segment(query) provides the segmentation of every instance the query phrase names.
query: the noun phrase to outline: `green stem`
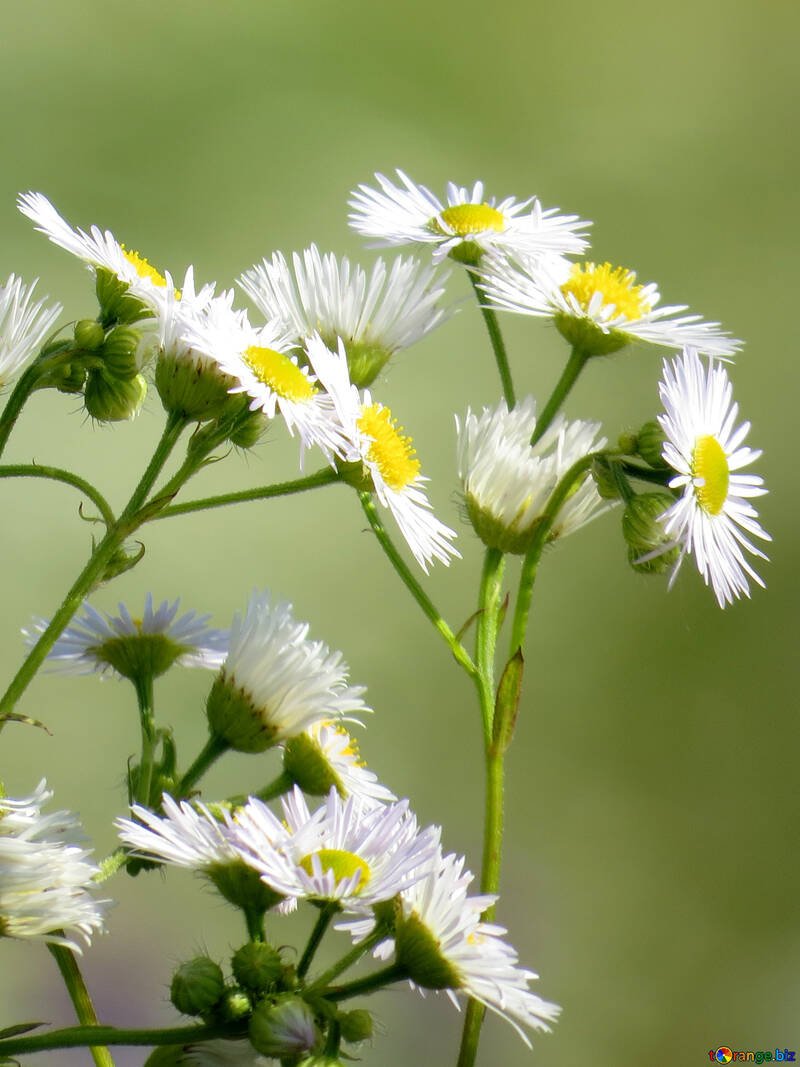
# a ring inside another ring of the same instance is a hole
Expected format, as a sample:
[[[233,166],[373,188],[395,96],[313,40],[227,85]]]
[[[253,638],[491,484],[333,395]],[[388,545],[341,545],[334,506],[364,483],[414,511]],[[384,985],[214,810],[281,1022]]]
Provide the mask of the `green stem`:
[[[72,486],[85,494],[98,509],[107,527],[114,525],[115,517],[108,503],[100,492],[86,480],[71,472],[60,468],[36,464],[19,464],[0,467],[0,478],[32,477],[56,481]]]
[[[185,797],[192,788],[220,756],[228,750],[230,746],[227,741],[216,735],[212,734],[199,754],[183,776],[176,788],[176,800]]]
[[[265,912],[263,908],[255,907],[257,908],[245,908],[244,915],[249,939],[253,942],[265,942],[265,926],[264,924]]]
[[[283,771],[269,784],[254,794],[257,798],[265,802],[273,800],[283,795],[291,790],[295,783],[293,778],[287,772]]]
[[[481,577],[477,623],[475,663],[480,680],[479,691],[485,739],[487,751],[491,741],[494,706],[494,664],[500,612],[502,604],[502,585],[505,563],[505,557],[499,549],[487,548]]]
[[[57,1030],[34,1036],[25,1036],[0,1040],[0,1057],[10,1057],[20,1054],[65,1048],[107,1046],[149,1046],[176,1045],[206,1041],[218,1038],[242,1037],[241,1027],[221,1024],[152,1029],[128,1029],[109,1026],[79,1026]]]
[[[485,298],[477,277],[472,271],[468,271],[469,276],[491,341],[506,403],[509,410],[513,409],[516,403],[515,394],[508,358],[496,313],[492,308],[485,306],[482,302]]]
[[[375,992],[389,984],[409,978],[408,972],[404,966],[398,963],[394,963],[366,977],[335,987],[331,987],[320,992],[328,1002],[336,1002]]]
[[[64,946],[50,943],[48,948],[55,960],[63,979],[77,1016],[81,1024],[97,1025],[98,1021],[91,998],[72,950]],[[100,1046],[90,1046],[90,1053],[97,1067],[114,1067],[114,1061],[107,1048]]]
[[[330,468],[325,468],[304,478],[246,490],[218,495],[166,507],[153,517],[153,521],[184,514],[221,507],[233,504],[262,500],[280,496],[290,495],[319,487],[336,483],[341,480],[338,472]]]
[[[128,849],[124,846],[118,846],[115,850],[108,855],[105,859],[101,861],[98,872],[93,879],[95,883],[101,883],[112,877],[115,874],[124,866],[128,858]]]
[[[377,944],[390,934],[388,928],[381,922],[376,922],[374,929],[358,944],[308,986],[306,992],[328,996],[322,992],[333,979],[337,977],[356,963]]]
[[[0,419],[0,456],[3,451],[20,413],[31,394],[34,392],[41,373],[41,369],[38,363],[34,361],[19,378],[10,395]]]
[[[373,531],[381,547],[395,570],[425,614],[448,645],[455,659],[472,676],[476,676],[476,666],[453,631],[440,614],[402,558],[381,522],[370,493],[363,491],[358,494],[363,509]]]
[[[542,437],[550,425],[590,357],[578,348],[574,347],[563,371],[536,424],[531,440],[531,445],[535,445]]]
[[[339,906],[334,902],[328,902],[322,906],[297,968],[297,978],[301,980],[305,977],[316,952],[333,918],[339,912]]]
[[[26,658],[0,700],[0,731],[3,726],[2,714],[12,711],[54,644],[88,593],[103,573],[114,553],[127,536],[138,527],[137,514],[185,426],[184,419],[170,415],[152,458],[120,517],[106,533],[95,549],[37,642]]]
[[[134,679],[141,725],[141,757],[139,767],[137,786],[134,799],[137,803],[149,807],[151,802],[151,792],[157,737],[154,714],[153,679],[152,673],[142,676],[138,676]]]
[[[649,483],[656,484],[667,489],[670,481],[676,476],[674,470],[668,469],[659,470],[640,466],[634,463],[626,462],[621,463],[622,470],[628,477]]]

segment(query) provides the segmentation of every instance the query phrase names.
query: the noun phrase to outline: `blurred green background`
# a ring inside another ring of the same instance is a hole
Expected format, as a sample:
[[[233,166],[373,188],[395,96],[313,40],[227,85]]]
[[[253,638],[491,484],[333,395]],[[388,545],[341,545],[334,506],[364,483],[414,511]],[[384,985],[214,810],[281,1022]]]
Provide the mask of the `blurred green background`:
[[[94,312],[91,282],[78,263],[34,233],[13,206],[19,190],[42,189],[75,224],[99,223],[160,266],[227,283],[263,255],[311,243],[371,261],[346,223],[346,198],[355,184],[398,166],[434,189],[483,178],[491,195],[531,196],[594,220],[593,256],[619,262],[660,283],[663,298],[722,321],[748,343],[733,372],[736,393],[771,492],[760,511],[774,538],[765,591],[722,612],[689,563],[672,591],[627,569],[615,514],[563,543],[542,568],[527,651],[527,691],[509,769],[508,840],[500,915],[524,963],[541,973],[537,992],[564,1005],[562,1022],[529,1053],[506,1025],[487,1024],[481,1064],[622,1067],[646,1062],[700,1064],[718,1044],[748,1049],[800,1046],[797,601],[796,346],[798,7],[795,3],[550,4],[350,1],[7,2],[3,6],[0,89],[5,151],[0,177],[1,272],[33,276],[77,318]],[[171,520],[148,529],[145,561],[94,599],[100,607],[178,596],[224,625],[254,587],[270,586],[312,624],[313,634],[342,649],[376,709],[361,747],[373,768],[479,867],[482,798],[479,726],[472,692],[382,558],[350,493],[337,489],[308,497]],[[1,735],[0,772],[12,794],[28,793],[45,773],[61,806],[78,809],[100,856],[114,846],[111,816],[122,812],[126,760],[138,743],[132,694],[115,682],[44,677],[31,686],[20,709],[47,722],[53,734],[12,726]],[[166,992],[173,965],[202,948],[222,959],[243,937],[238,922],[195,879],[173,872],[110,882],[112,932],[85,955],[87,974],[105,1020],[144,1025],[177,1021]],[[450,291],[463,308],[446,326],[397,360],[379,393],[415,437],[437,513],[461,524],[455,491],[453,413],[497,400],[500,387],[465,277],[456,274]],[[22,657],[19,629],[33,613],[50,614],[85,557],[90,532],[77,515],[75,494],[54,485],[4,482],[2,668],[9,678]],[[8,462],[50,461],[79,470],[123,502],[161,427],[155,394],[134,425],[92,427],[72,397],[40,395],[30,404],[6,452]],[[444,999],[397,989],[372,1001],[383,1030],[363,1061],[387,1067],[454,1063],[460,1019]],[[659,355],[642,347],[590,367],[567,405],[571,415],[601,418],[610,437],[655,414]],[[26,1019],[71,1020],[52,962],[40,947],[0,944],[0,1027]],[[534,320],[504,318],[518,390],[546,394],[564,362],[563,344]],[[297,452],[276,432],[246,463],[234,457],[199,478],[191,495],[293,477]],[[185,761],[203,742],[206,674],[179,671],[159,685],[160,713],[173,723]],[[472,612],[481,552],[461,523],[462,563],[435,571],[428,585],[456,624]],[[225,760],[209,779],[209,795],[260,785],[274,770],[266,758]],[[65,1051],[30,1063],[87,1064],[87,1053]],[[116,1058],[121,1067],[142,1064],[145,1052],[128,1049]]]

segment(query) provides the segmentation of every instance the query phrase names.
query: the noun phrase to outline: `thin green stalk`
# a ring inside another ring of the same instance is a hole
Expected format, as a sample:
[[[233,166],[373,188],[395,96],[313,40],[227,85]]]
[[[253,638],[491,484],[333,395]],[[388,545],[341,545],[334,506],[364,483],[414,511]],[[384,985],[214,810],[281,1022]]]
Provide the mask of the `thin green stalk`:
[[[377,991],[389,984],[409,978],[405,967],[398,963],[394,963],[372,974],[337,987],[331,987],[320,992],[328,1002],[337,1002],[361,995],[366,995]]]
[[[205,745],[178,784],[176,791],[177,798],[185,797],[192,788],[220,756],[230,748],[229,743],[217,735],[211,734]]]
[[[389,930],[380,922],[376,922],[374,929],[360,942],[356,945],[338,961],[310,984],[306,991],[321,995],[330,982],[356,963],[379,942],[388,936]]]
[[[402,558],[381,522],[370,493],[363,491],[358,494],[363,510],[380,545],[393,567],[427,617],[446,642],[458,663],[474,678],[477,674],[475,665],[453,631],[440,614]]]
[[[249,908],[245,910],[244,914],[249,940],[253,942],[263,942],[266,940],[265,935],[265,926],[264,922],[265,914],[263,908]]]
[[[501,381],[504,396],[509,410],[513,409],[516,403],[514,387],[510,367],[506,350],[496,313],[493,309],[483,304],[484,296],[479,284],[479,280],[471,269],[468,273],[489,335]]]
[[[153,677],[151,672],[144,676],[137,676],[134,682],[139,710],[141,730],[141,755],[138,773],[137,786],[134,799],[137,803],[149,807],[157,739],[154,712]]]
[[[622,462],[621,465],[623,473],[631,478],[667,488],[669,483],[675,476],[674,470],[665,468],[661,470],[644,467],[628,462]]]
[[[221,1038],[242,1037],[242,1029],[228,1024],[213,1024],[166,1028],[142,1029],[84,1025],[56,1030],[44,1034],[8,1038],[0,1041],[0,1059],[26,1053],[48,1051],[64,1048],[110,1046],[153,1046],[189,1044]]]
[[[326,902],[321,908],[315,924],[297,967],[297,978],[301,980],[305,977],[316,952],[333,918],[339,911],[338,905],[333,902]]]
[[[76,474],[60,468],[36,464],[19,464],[0,467],[0,479],[5,478],[28,477],[52,480],[72,486],[86,495],[98,509],[107,527],[114,525],[115,517],[108,503],[100,492],[90,483]]]
[[[0,418],[0,456],[4,450],[5,446],[24,405],[35,390],[41,371],[38,363],[34,361],[19,378],[10,395]]]
[[[73,951],[65,946],[49,943],[48,947],[58,966],[79,1021],[83,1024],[96,1025],[98,1021],[91,998],[79,968]],[[101,1046],[90,1046],[90,1053],[97,1067],[114,1067],[114,1061],[108,1049]]]
[[[494,709],[494,664],[500,612],[502,605],[502,585],[505,566],[505,556],[500,550],[487,548],[484,559],[479,596],[479,610],[477,618],[476,647],[475,663],[480,680],[479,690],[485,739],[487,750],[491,740]]]
[[[179,515],[241,503],[267,499],[274,497],[290,495],[319,487],[336,483],[341,480],[339,473],[331,468],[325,468],[304,478],[246,490],[218,495],[166,507],[152,517],[152,521],[173,517]]]
[[[574,347],[571,352],[569,359],[550,397],[536,422],[535,429],[531,439],[531,445],[535,445],[541,438],[549,427],[564,401],[571,390],[589,358],[582,350]]]
[[[124,540],[138,526],[137,514],[176,443],[185,425],[184,419],[169,415],[164,430],[148,466],[119,518],[100,541],[37,642],[26,658],[0,700],[0,731],[4,724],[1,715],[13,710],[55,642],[95,583],[102,575],[114,553]]]

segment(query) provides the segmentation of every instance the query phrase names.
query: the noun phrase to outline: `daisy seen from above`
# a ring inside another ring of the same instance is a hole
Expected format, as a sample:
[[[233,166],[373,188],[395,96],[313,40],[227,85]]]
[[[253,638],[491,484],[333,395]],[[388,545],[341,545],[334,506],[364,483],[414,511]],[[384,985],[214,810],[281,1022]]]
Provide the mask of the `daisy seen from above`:
[[[426,573],[434,558],[448,565],[451,557],[461,555],[451,543],[457,533],[436,519],[423,487],[427,480],[420,472],[421,466],[410,438],[405,436],[388,408],[372,399],[368,389],[362,393],[351,383],[344,346],[340,341],[337,352],[332,352],[318,336],[310,340],[307,347],[309,361],[331,398],[348,445],[344,459],[351,463],[360,464],[381,504],[389,509],[415,558]]]
[[[494,256],[485,260],[478,271],[480,286],[492,308],[551,319],[565,338],[586,356],[609,354],[635,341],[671,348],[689,345],[710,356],[730,359],[741,347],[741,343],[721,328],[719,323],[705,322],[698,315],[682,315],[687,305],[657,307],[661,296],[655,283],[638,284],[635,273],[627,268],[589,262],[571,264],[553,259]]]
[[[133,616],[125,604],[120,603],[118,616],[100,612],[84,600],[81,614],[65,629],[48,654],[46,665],[56,671],[72,674],[107,672],[131,679],[143,675],[156,678],[174,665],[217,669],[227,656],[228,632],[208,627],[209,616],[190,611],[179,615],[180,600],[164,601],[154,608],[152,594],[147,593],[142,616]],[[22,631],[29,646],[33,645],[48,626],[48,619],[35,619],[30,628]]]
[[[4,285],[0,283],[0,387],[8,383],[34,359],[62,311],[62,306],[58,303],[48,306],[44,299],[33,303],[32,298],[37,281],[25,287],[21,279],[12,274]]]
[[[352,194],[350,224],[357,232],[374,239],[377,246],[414,244],[431,246],[435,262],[447,256],[467,264],[474,264],[489,250],[556,256],[582,252],[588,245],[582,232],[591,224],[574,216],[560,215],[556,209],[543,209],[537,198],[530,198],[521,202],[512,197],[498,201],[494,198],[485,199],[483,182],[478,181],[470,188],[448,183],[444,201],[425,187],[414,182],[398,169],[398,185],[381,174],[375,174],[378,190],[363,184]]]
[[[275,321],[300,345],[318,333],[329,347],[335,348],[339,337],[344,344],[353,383],[363,388],[370,384],[394,353],[417,342],[445,320],[450,313],[441,306],[447,275],[412,258],[398,258],[390,267],[380,258],[368,274],[364,269],[332,254],[322,255],[313,244],[301,254],[293,254],[290,266],[283,254],[277,253],[242,274],[241,286],[268,321]]]
[[[764,583],[747,560],[746,553],[765,560],[767,556],[749,539],[772,540],[760,524],[751,500],[766,493],[761,476],[740,472],[758,459],[762,453],[743,445],[750,428],[750,422],[738,423],[738,405],[732,400],[732,387],[725,368],[713,362],[704,363],[695,349],[687,348],[675,359],[665,360],[659,392],[666,413],[657,418],[665,436],[663,459],[677,474],[668,484],[683,493],[660,519],[667,534],[682,550],[672,580],[686,553],[692,555],[705,582],[712,587],[721,608],[749,591],[748,577],[763,587]]]

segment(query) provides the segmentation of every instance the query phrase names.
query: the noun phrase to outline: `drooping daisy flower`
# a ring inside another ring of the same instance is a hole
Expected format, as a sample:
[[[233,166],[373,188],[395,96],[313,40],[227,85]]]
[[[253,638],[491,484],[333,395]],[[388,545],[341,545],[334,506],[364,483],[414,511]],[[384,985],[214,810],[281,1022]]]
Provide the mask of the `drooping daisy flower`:
[[[282,254],[274,254],[271,261],[265,259],[242,276],[241,285],[268,321],[276,321],[300,345],[318,333],[330,348],[336,348],[338,338],[344,343],[352,380],[359,387],[369,386],[394,353],[415,343],[441,323],[449,314],[440,305],[447,276],[410,258],[396,260],[390,270],[382,259],[378,260],[369,275],[358,265],[352,266],[347,258],[338,259],[332,254],[322,255],[313,244],[301,255],[293,254],[291,268]]]
[[[351,382],[344,348],[340,341],[337,353],[331,352],[320,338],[316,336],[307,345],[308,358],[335,405],[337,416],[349,446],[344,458],[351,462],[361,464],[381,504],[390,510],[414,556],[425,571],[434,558],[448,565],[451,556],[461,556],[451,543],[456,533],[436,519],[423,489],[426,478],[420,474],[420,464],[410,438],[404,436],[388,408],[372,400],[369,391],[360,392]]]
[[[349,910],[362,911],[379,902],[390,899],[424,875],[427,865],[438,848],[439,830],[432,826],[420,832],[406,801],[379,807],[365,806],[353,795],[344,801],[332,787],[324,805],[311,815],[300,790],[296,787],[290,797],[282,800],[289,836],[276,849],[270,831],[274,817],[260,801],[253,799],[235,814],[237,844],[246,862],[260,870],[266,885],[288,897],[332,901]]]
[[[48,654],[47,663],[54,670],[72,674],[84,674],[109,671],[122,677],[134,678],[144,674],[156,678],[174,665],[217,669],[223,661],[227,651],[228,632],[210,628],[207,624],[210,617],[190,611],[178,616],[180,601],[164,601],[154,609],[152,595],[148,592],[142,617],[133,617],[126,605],[119,603],[119,615],[100,613],[85,600],[82,615],[65,629]],[[35,619],[29,629],[23,631],[29,645],[33,645],[48,626],[48,619]]]
[[[598,437],[600,424],[577,420],[569,421],[559,414],[536,444],[531,446],[530,441],[536,425],[536,402],[527,396],[510,413],[504,400],[494,408],[484,408],[480,416],[468,411],[462,426],[456,417],[458,436],[458,471],[470,520],[477,533],[488,546],[519,554],[527,551],[550,497],[563,475],[582,457],[603,447],[606,439]],[[551,528],[548,539],[552,540],[573,532],[599,514],[608,506],[599,496],[593,480],[588,476],[563,504]]]
[[[232,1040],[218,1039],[185,1047],[181,1058],[178,1062],[186,1067],[268,1067],[269,1061],[257,1053],[248,1040]]]
[[[356,740],[342,725],[332,722],[321,722],[288,740],[284,747],[284,769],[307,795],[326,795],[333,786],[341,797],[355,796],[366,806],[397,800],[394,796],[361,761]]]
[[[0,284],[0,388],[12,380],[36,355],[61,312],[62,306],[57,303],[47,307],[44,299],[32,304],[32,297],[36,281],[25,287],[21,279],[12,274],[4,285]]]
[[[53,796],[43,780],[31,797],[17,800],[0,795],[0,937],[30,938],[68,946],[79,952],[78,938],[88,945],[93,934],[103,930],[108,901],[98,901],[92,896],[93,878],[99,871],[88,859],[90,852],[75,842],[80,838],[80,827],[76,816],[64,811],[43,814],[41,808]]]
[[[231,630],[229,652],[208,698],[207,710],[211,732],[238,751],[261,752],[307,729],[316,723],[336,719],[369,710],[361,699],[364,689],[347,684],[348,668],[340,652],[333,652],[323,642],[308,640],[309,624],[294,620],[291,604],[272,601],[269,592],[253,592],[244,617],[236,614]]]
[[[655,283],[637,284],[635,272],[606,263],[569,264],[550,259],[490,257],[479,268],[480,284],[492,307],[540,317],[549,317],[567,340],[587,356],[609,354],[636,340],[673,349],[688,344],[708,355],[723,358],[732,357],[742,344],[722,330],[719,323],[705,323],[698,315],[681,315],[687,305],[657,307],[660,295]]]
[[[151,296],[153,287],[166,287],[166,278],[138,253],[120,244],[109,230],[102,231],[93,225],[88,233],[81,229],[73,229],[57,211],[53,205],[42,193],[28,192],[18,198],[18,209],[34,222],[36,229],[45,234],[51,241],[85,262],[92,271],[103,269],[116,276],[119,281],[129,286],[131,293],[141,299]]]
[[[682,548],[679,564],[686,553],[692,554],[704,581],[712,586],[721,608],[741,595],[749,595],[748,576],[763,587],[764,583],[747,561],[745,552],[766,560],[766,555],[751,542],[750,535],[767,541],[771,539],[757,521],[757,513],[749,501],[765,493],[762,477],[739,473],[762,455],[742,444],[750,429],[749,421],[737,425],[738,405],[733,402],[731,384],[724,368],[713,363],[706,366],[693,348],[687,348],[675,360],[665,361],[659,391],[666,413],[658,418],[666,438],[663,450],[664,461],[678,473],[669,484],[672,489],[683,489],[683,494],[661,518],[667,534]]]
[[[556,209],[543,210],[536,197],[519,203],[515,198],[485,200],[483,182],[476,182],[471,189],[448,183],[445,201],[441,200],[425,187],[415,183],[398,169],[399,186],[380,174],[376,174],[379,190],[362,185],[352,194],[350,224],[360,233],[376,239],[375,244],[381,246],[412,244],[431,245],[435,262],[447,256],[472,265],[486,252],[492,249],[537,255],[560,255],[583,252],[588,243],[580,233],[590,225],[576,216],[559,215]]]
[[[233,293],[229,292],[212,300],[200,319],[189,323],[184,335],[184,341],[199,353],[215,361],[220,369],[234,380],[229,392],[246,394],[250,399],[250,410],[261,410],[271,420],[279,411],[291,435],[298,432],[303,448],[318,445],[330,461],[334,455],[341,455],[346,445],[334,414],[333,402],[320,388],[314,375],[304,366],[300,367],[291,339],[279,324],[267,324],[257,328],[250,325],[246,313],[232,308]]]

